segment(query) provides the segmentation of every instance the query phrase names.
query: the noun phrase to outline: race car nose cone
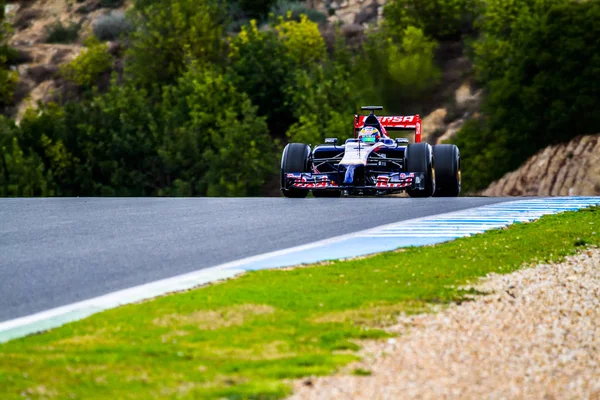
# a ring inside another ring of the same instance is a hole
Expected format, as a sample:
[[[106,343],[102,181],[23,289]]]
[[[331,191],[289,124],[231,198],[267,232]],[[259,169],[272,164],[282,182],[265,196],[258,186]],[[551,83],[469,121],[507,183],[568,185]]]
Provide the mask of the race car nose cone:
[[[344,184],[352,184],[354,181],[354,174],[356,167],[356,165],[348,165],[346,171],[344,180]]]

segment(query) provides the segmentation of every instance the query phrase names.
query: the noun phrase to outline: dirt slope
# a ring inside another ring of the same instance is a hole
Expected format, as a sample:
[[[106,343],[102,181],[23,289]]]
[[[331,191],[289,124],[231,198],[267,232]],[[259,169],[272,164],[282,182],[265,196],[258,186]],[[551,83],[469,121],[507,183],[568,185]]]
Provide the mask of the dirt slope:
[[[580,136],[567,143],[549,147],[539,152],[531,158],[517,170],[509,173],[493,183],[480,194],[487,196],[563,196],[590,195],[600,195],[600,134],[596,135]]]
[[[10,2],[7,7],[7,21],[13,25],[14,32],[7,43],[19,52],[19,64],[13,67],[19,73],[19,80],[15,96],[15,106],[10,112],[18,121],[27,108],[36,106],[38,101],[47,102],[52,100],[55,92],[60,92],[59,70],[61,65],[72,60],[82,51],[84,38],[91,34],[93,21],[100,16],[114,10],[125,10],[132,2],[125,2],[125,6],[115,9],[103,7],[101,0],[80,0],[76,2],[68,0],[28,0],[17,2]],[[59,22],[66,26],[73,24],[79,24],[78,39],[67,43],[47,43],[49,28]]]

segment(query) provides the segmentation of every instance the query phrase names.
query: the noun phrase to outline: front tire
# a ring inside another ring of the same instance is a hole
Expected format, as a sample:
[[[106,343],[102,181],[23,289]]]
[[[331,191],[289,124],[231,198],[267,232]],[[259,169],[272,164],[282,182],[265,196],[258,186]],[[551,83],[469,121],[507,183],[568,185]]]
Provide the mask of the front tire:
[[[434,158],[432,155],[432,149],[430,145],[426,143],[414,143],[407,146],[405,158],[406,160],[406,172],[424,173],[424,189],[407,190],[408,195],[411,197],[429,197],[434,194],[436,185],[435,174]]]
[[[286,174],[291,173],[299,173],[308,172],[308,164],[311,150],[309,145],[298,143],[289,143],[284,149],[282,155],[280,177],[282,195],[289,198],[306,198],[309,192],[309,189],[289,188],[286,187]]]
[[[460,154],[457,146],[449,144],[441,144],[433,146],[433,157],[435,161],[436,169],[436,187],[434,195],[436,197],[455,197],[459,195],[461,188]]]

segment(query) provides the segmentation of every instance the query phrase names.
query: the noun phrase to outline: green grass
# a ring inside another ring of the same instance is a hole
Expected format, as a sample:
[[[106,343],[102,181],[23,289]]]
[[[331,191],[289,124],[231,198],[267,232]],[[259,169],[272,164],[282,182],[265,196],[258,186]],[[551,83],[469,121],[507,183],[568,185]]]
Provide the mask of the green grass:
[[[328,374],[356,359],[357,339],[377,339],[389,336],[381,327],[393,323],[395,314],[426,311],[434,304],[447,304],[462,300],[467,293],[456,288],[490,272],[505,273],[544,261],[556,261],[586,246],[600,244],[600,208],[595,208],[546,217],[535,223],[523,224],[431,247],[410,248],[361,259],[294,269],[251,272],[232,280],[187,292],[107,311],[51,331],[0,345],[0,391],[2,399],[23,398],[108,398],[131,399],[166,398],[195,398],[266,399],[283,397],[291,391],[287,380],[309,375]],[[360,375],[369,371],[355,370]]]

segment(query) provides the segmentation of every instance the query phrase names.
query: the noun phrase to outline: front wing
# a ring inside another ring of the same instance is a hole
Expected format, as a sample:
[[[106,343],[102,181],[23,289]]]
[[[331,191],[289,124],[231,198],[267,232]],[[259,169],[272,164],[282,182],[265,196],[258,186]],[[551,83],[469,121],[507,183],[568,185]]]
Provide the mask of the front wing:
[[[285,187],[292,188],[318,190],[372,190],[392,192],[407,190],[425,190],[424,173],[409,173],[401,173],[379,174],[373,180],[373,184],[369,184],[360,186],[354,185],[344,185],[337,182],[338,173],[322,173],[318,174],[310,173],[288,173],[285,177]]]

